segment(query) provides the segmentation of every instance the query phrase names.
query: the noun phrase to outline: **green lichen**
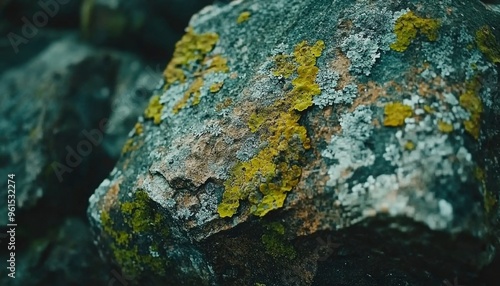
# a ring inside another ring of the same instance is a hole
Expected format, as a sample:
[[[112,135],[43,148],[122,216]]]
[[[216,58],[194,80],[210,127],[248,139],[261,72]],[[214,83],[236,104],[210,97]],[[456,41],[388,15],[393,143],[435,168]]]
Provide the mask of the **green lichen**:
[[[413,115],[413,111],[411,107],[403,104],[399,102],[392,102],[394,103],[389,103],[385,105],[384,112],[385,117],[384,120],[384,126],[390,126],[395,127],[404,125],[405,119]]]
[[[423,107],[424,111],[430,114],[434,113],[434,110],[428,105],[424,105]]]
[[[165,276],[165,270],[167,262],[162,259],[158,257],[154,257],[150,255],[149,250],[143,253],[139,249],[137,245],[130,249],[124,249],[119,247],[111,246],[116,260],[122,269],[122,271],[132,278],[138,277],[145,271],[150,271],[160,276]]]
[[[478,47],[481,52],[492,62],[496,64],[500,64],[500,45],[497,41],[495,36],[489,26],[485,25],[476,31],[476,35],[475,40]]]
[[[463,122],[465,128],[467,132],[473,136],[476,140],[479,138],[480,128],[481,115],[483,111],[483,107],[481,99],[479,95],[479,89],[481,88],[479,80],[476,78],[466,83],[466,90],[459,98],[460,105],[470,113],[470,118]]]
[[[240,24],[249,20],[251,15],[252,14],[248,11],[244,11],[246,12],[242,12],[238,17],[236,22],[239,24]]]
[[[316,66],[316,59],[320,56],[324,46],[323,41],[318,41],[311,47],[304,41],[295,46],[294,59],[298,66],[296,70],[298,77],[292,81],[293,89],[281,100],[276,101],[272,106],[264,108],[252,114],[249,119],[248,125],[251,132],[260,134],[263,139],[267,141],[267,146],[251,159],[245,162],[238,162],[233,168],[228,179],[224,182],[225,190],[222,201],[218,207],[218,212],[221,217],[231,217],[236,213],[241,200],[248,199],[251,205],[250,210],[254,215],[263,216],[272,210],[282,207],[286,198],[286,194],[298,184],[302,171],[299,163],[302,152],[310,148],[310,141],[305,127],[299,124],[300,112],[313,105],[312,97],[320,93],[319,87],[315,80],[318,70]]]
[[[397,19],[394,28],[394,32],[396,35],[396,41],[390,45],[391,49],[396,50],[394,51],[402,52],[406,50],[419,33],[426,36],[429,41],[436,41],[438,37],[438,31],[440,27],[440,23],[439,20],[432,19],[426,18],[422,18],[414,14],[412,10]]]
[[[144,113],[144,117],[147,119],[153,119],[154,124],[160,124],[161,122],[161,117],[163,106],[160,102],[160,98],[159,94],[151,97],[149,104]]]
[[[106,211],[102,211],[100,216],[103,232],[111,239],[111,249],[116,263],[121,266],[122,270],[132,277],[138,277],[147,272],[155,273],[161,276],[165,274],[165,269],[168,262],[165,258],[151,255],[151,249],[159,249],[158,244],[161,240],[169,235],[168,229],[164,220],[161,214],[154,211],[154,205],[145,192],[141,190],[137,190],[132,201],[122,203],[116,210]],[[156,234],[157,237],[151,237]]]
[[[261,236],[261,240],[267,253],[275,258],[285,258],[291,260],[296,258],[296,252],[293,246],[285,238],[285,230],[284,226],[280,223],[274,222],[276,223],[271,223],[265,226],[265,233]]]

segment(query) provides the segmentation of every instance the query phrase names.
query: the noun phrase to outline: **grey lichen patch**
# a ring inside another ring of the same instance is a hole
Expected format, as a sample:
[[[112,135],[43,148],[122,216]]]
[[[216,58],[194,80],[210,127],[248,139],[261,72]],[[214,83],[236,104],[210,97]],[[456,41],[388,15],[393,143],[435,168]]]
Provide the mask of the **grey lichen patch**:
[[[359,3],[353,7],[357,11],[354,17],[353,23],[357,30],[361,30],[368,37],[376,40],[382,51],[390,51],[389,45],[395,40],[395,36],[392,32],[393,26],[398,17],[398,12],[394,13],[389,10],[385,7],[371,7],[364,4],[366,3]]]
[[[240,161],[247,161],[251,158],[255,156],[261,148],[265,147],[265,144],[261,144],[258,139],[252,136],[246,139],[239,150],[237,151],[236,156]]]
[[[493,70],[493,65],[488,61],[484,57],[478,49],[474,48],[475,44],[471,31],[468,31],[463,25],[458,27],[443,25],[442,29],[442,34],[440,40],[435,42],[422,42],[422,51],[426,57],[426,61],[430,65],[422,72],[422,76],[428,80],[435,78],[437,74],[443,78],[447,78],[451,77],[452,79],[459,80],[463,78],[463,73],[465,70],[465,79],[469,80],[479,73],[483,74],[488,70]],[[461,69],[456,69],[458,65]]]
[[[377,44],[377,42],[361,31],[360,33],[351,35],[344,40],[341,45],[343,51],[346,55],[351,61],[351,65],[350,70],[355,74],[357,74],[369,76],[372,67],[380,56],[379,47]]]
[[[366,106],[360,106],[352,113],[345,113],[340,121],[342,128],[342,132],[339,136],[334,135],[326,149],[322,152],[322,156],[335,162],[329,168],[328,173],[329,177],[328,186],[336,186],[342,184],[353,175],[358,168],[372,165],[375,160],[375,154],[364,143],[370,138],[373,128],[371,123],[373,114],[370,108]]]
[[[321,94],[313,98],[313,103],[321,108],[328,106],[335,105],[339,104],[344,106],[352,104],[354,100],[358,95],[358,88],[356,84],[352,83],[348,84],[341,89],[337,90],[338,82],[340,78],[338,72],[327,69],[319,72],[317,80],[320,86]]]
[[[350,71],[354,74],[360,76],[370,76],[372,68],[381,56],[381,51],[389,51],[389,45],[394,41],[395,36],[392,31],[395,20],[395,15],[385,7],[377,4],[366,5],[366,3],[358,3],[348,10],[348,18],[352,19],[353,26],[349,35],[339,44],[342,50],[351,61]]]

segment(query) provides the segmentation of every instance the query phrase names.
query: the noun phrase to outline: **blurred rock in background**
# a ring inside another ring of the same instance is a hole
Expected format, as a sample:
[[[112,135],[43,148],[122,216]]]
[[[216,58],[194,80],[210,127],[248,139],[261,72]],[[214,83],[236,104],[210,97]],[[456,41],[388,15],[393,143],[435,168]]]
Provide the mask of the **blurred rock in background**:
[[[148,57],[159,58],[164,57],[166,52],[170,54],[173,50],[173,44],[178,38],[178,34],[182,33],[189,18],[193,13],[211,2],[210,0],[200,0],[184,1],[178,0],[158,1],[151,1],[131,0],[127,1],[113,0],[84,0],[81,11],[81,30],[85,38],[92,42],[100,44],[109,44],[118,47],[135,50]]]

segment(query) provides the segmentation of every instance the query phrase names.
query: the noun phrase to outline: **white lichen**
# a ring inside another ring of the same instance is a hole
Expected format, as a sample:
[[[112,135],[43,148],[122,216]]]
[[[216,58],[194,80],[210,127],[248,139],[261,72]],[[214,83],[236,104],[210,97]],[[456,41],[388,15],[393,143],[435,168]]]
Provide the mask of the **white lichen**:
[[[342,127],[342,134],[338,136],[333,136],[330,143],[322,153],[322,157],[336,161],[329,167],[328,174],[330,179],[327,183],[328,187],[343,183],[352,176],[355,170],[364,166],[369,166],[374,163],[375,157],[373,151],[368,148],[365,143],[370,138],[373,128],[371,124],[372,112],[369,107],[361,105],[351,113],[345,113],[342,117],[340,123]]]

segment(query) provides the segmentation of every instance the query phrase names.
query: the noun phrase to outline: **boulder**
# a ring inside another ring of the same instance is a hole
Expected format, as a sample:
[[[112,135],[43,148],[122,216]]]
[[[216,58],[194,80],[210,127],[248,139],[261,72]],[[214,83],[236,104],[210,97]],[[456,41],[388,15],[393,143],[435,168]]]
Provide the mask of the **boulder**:
[[[153,93],[148,106],[130,134],[116,167],[91,196],[88,214],[100,254],[127,274],[129,284],[146,285],[438,285],[456,283],[481,285],[480,271],[492,261],[499,245],[500,127],[499,75],[500,53],[500,14],[479,1],[425,0],[402,1],[248,0],[208,6],[193,17],[164,72],[162,86]]]

